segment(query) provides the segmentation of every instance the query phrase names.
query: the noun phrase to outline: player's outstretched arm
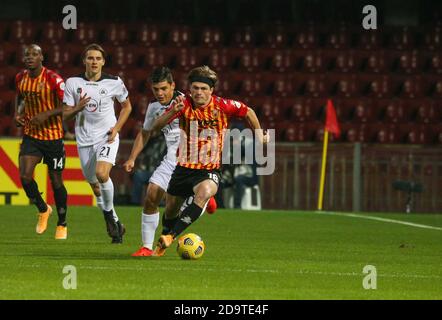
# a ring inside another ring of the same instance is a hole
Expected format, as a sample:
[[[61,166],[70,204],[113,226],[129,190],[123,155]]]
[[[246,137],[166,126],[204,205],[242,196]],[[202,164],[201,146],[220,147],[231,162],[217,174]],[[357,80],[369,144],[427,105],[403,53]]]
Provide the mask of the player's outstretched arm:
[[[130,113],[131,113],[132,109],[131,103],[129,99],[124,100],[126,101],[121,102],[121,110],[119,115],[118,120],[114,127],[109,130],[108,134],[109,136],[108,140],[111,144],[115,139],[116,135],[120,132],[123,126],[129,117]]]
[[[128,172],[132,172],[134,165],[135,167],[135,161],[138,156],[151,137],[152,131],[147,131],[143,129],[141,129],[137,135],[134,142],[129,159],[123,164],[123,168]]]
[[[156,119],[152,127],[152,131],[158,131],[162,129],[165,126],[173,119],[176,117],[177,113],[181,111],[184,107],[184,100],[185,100],[184,96],[178,96],[171,105],[170,109],[161,116]]]
[[[257,137],[262,144],[265,144],[269,142],[269,137],[267,133],[262,129],[258,118],[257,118],[256,114],[253,109],[249,108],[246,115],[246,118],[252,130],[254,130],[257,135]]]
[[[90,97],[87,97],[87,94],[83,95],[85,96],[80,96],[80,99],[77,105],[73,106],[70,106],[64,103],[62,113],[63,117],[63,121],[69,120],[75,117],[77,113],[81,112],[86,106],[90,99]]]

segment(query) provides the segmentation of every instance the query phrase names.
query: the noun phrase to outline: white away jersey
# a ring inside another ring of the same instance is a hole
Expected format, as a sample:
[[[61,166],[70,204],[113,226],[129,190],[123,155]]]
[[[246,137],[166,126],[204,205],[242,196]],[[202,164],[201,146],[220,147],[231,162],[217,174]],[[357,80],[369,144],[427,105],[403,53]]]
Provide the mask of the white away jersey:
[[[120,103],[128,99],[128,92],[121,78],[103,73],[101,77],[98,81],[90,81],[85,78],[84,74],[72,77],[67,79],[64,94],[63,103],[69,106],[75,106],[80,101],[80,93],[82,97],[86,93],[91,99],[84,109],[76,115],[75,134],[78,146],[81,147],[93,145],[101,142],[107,139],[107,133],[110,128],[114,127],[117,121],[115,114],[114,103],[115,98]]]
[[[176,154],[179,144],[180,136],[179,119],[177,118],[167,125],[161,129],[165,137],[166,142],[167,146],[167,153],[165,159],[172,161],[174,163],[176,163]],[[161,105],[158,101],[154,101],[148,105],[143,126],[143,129],[147,131],[151,129],[156,119],[164,113],[166,109],[168,109],[170,105]],[[179,95],[184,95],[180,92],[176,91],[171,102]]]

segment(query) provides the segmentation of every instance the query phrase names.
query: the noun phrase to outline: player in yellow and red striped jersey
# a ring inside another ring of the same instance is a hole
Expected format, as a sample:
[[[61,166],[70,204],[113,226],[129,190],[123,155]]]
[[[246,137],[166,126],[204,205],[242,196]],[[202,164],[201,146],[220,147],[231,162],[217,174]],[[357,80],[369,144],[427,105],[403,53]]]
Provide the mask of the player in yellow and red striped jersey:
[[[62,111],[62,102],[64,91],[64,81],[57,73],[44,67],[42,50],[38,45],[32,44],[24,49],[24,63],[26,69],[17,74],[15,79],[17,98],[15,120],[18,126],[24,126],[24,136],[20,147],[19,162],[20,177],[24,189],[30,201],[38,207],[39,215],[36,231],[39,235],[46,231],[48,219],[52,212],[52,208],[43,200],[33,177],[36,165],[42,161],[47,165],[52,186],[58,215],[58,220],[55,237],[57,239],[67,239],[67,231],[66,217],[67,209],[67,192],[62,179],[62,172],[65,166],[65,152],[63,140]]]
[[[177,214],[182,206],[185,199],[193,195],[193,202],[186,202],[178,220],[174,217],[166,217],[166,220],[174,221],[169,233],[165,235],[161,235],[157,246],[154,251],[154,256],[162,256],[166,248],[170,246],[175,238],[200,217],[208,200],[217,193],[220,177],[220,170],[224,137],[230,118],[234,117],[243,118],[247,120],[252,130],[256,131],[257,137],[261,143],[267,143],[269,138],[262,130],[258,119],[254,111],[243,103],[212,95],[217,79],[217,74],[207,66],[203,66],[192,69],[188,76],[190,87],[190,95],[177,97],[169,110],[156,120],[152,130],[159,130],[176,118],[179,119],[181,134],[176,167],[173,173],[168,187],[165,212]]]

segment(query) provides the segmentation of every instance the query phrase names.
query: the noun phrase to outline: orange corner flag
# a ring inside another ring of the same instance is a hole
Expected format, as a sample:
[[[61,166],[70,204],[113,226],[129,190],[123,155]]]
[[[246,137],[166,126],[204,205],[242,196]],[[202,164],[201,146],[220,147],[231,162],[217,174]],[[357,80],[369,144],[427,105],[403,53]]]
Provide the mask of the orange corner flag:
[[[331,100],[329,99],[327,100],[326,113],[326,117],[325,130],[331,133],[337,138],[340,136],[340,128],[338,123],[335,109]]]

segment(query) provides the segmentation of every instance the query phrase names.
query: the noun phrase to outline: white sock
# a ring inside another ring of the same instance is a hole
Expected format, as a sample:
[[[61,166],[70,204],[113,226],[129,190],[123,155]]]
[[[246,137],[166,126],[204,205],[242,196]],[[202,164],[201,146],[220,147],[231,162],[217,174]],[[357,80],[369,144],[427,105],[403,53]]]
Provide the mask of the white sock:
[[[111,211],[113,208],[114,188],[111,178],[109,178],[108,181],[104,182],[105,183],[100,183],[100,188],[101,194],[103,201],[103,210],[106,211]]]
[[[103,199],[101,195],[100,196],[96,196],[96,200],[98,208],[103,211],[104,210],[103,207]]]
[[[159,224],[159,212],[157,212],[153,214],[145,214],[143,211],[142,216],[142,224],[141,222],[142,228],[142,238],[143,246],[152,250],[155,234],[155,232]]]

